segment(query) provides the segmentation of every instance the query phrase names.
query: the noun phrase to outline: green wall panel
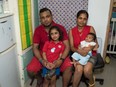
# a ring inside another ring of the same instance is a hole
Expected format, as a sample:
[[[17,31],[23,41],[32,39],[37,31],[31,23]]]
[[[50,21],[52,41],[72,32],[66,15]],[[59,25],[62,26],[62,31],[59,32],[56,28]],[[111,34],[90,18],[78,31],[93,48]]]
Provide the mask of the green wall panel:
[[[34,23],[35,25],[33,26],[37,27],[39,24],[39,18],[38,5],[38,0],[34,0],[34,21],[35,19]]]
[[[29,51],[25,53],[22,57],[23,57],[23,68],[25,68],[30,61],[32,59],[33,55],[32,49],[29,50]]]

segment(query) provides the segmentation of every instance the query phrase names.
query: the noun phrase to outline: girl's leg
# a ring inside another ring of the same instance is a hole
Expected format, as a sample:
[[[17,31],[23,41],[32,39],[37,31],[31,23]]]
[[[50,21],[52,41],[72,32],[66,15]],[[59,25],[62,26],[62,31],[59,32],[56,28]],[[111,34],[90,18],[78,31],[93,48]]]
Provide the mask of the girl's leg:
[[[75,68],[75,70],[73,78],[73,86],[71,87],[77,87],[79,84],[81,77],[83,73],[83,66],[81,65],[77,65]]]
[[[44,77],[43,87],[49,87],[50,80],[48,80],[45,78]]]
[[[88,62],[84,67],[84,73],[85,77],[89,79],[89,87],[95,87],[95,77],[93,75],[93,64],[90,62]]]
[[[56,75],[54,75],[51,80],[50,83],[50,87],[56,87]]]

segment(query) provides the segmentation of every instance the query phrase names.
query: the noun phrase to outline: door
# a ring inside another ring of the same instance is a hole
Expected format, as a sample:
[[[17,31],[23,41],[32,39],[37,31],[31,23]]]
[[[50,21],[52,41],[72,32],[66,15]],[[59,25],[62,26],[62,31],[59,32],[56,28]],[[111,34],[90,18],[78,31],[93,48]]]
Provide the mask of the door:
[[[113,0],[110,1],[110,6],[109,15],[107,28],[106,34],[104,47],[103,56],[105,58],[107,50],[108,42],[109,38],[108,40],[109,36],[110,26],[110,22],[112,14],[113,2],[115,1]]]

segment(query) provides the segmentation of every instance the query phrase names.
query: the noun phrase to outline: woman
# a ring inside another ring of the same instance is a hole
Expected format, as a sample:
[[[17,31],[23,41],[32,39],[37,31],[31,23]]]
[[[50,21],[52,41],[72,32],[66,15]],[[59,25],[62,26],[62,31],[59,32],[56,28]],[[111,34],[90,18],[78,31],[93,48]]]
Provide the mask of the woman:
[[[76,63],[74,60],[73,62],[75,70],[74,74],[73,83],[73,87],[77,87],[81,78],[81,77],[83,73],[85,77],[89,79],[89,87],[95,87],[95,77],[93,76],[93,72],[92,70],[94,65],[96,61],[95,52],[96,52],[95,50],[97,50],[98,46],[97,40],[95,40],[96,44],[95,46],[88,47],[87,46],[85,50],[79,49],[78,47],[81,41],[84,40],[85,40],[85,39],[88,34],[88,33],[92,33],[96,34],[94,28],[92,26],[88,26],[87,23],[88,17],[88,13],[84,10],[80,10],[77,14],[77,20],[76,18],[77,24],[77,26],[76,26],[69,31],[69,37],[71,49],[73,52],[76,52],[83,56],[86,56],[87,54],[90,50],[94,50],[93,54],[95,56],[92,56],[89,60],[89,61],[85,66],[79,65],[81,64],[76,64]]]

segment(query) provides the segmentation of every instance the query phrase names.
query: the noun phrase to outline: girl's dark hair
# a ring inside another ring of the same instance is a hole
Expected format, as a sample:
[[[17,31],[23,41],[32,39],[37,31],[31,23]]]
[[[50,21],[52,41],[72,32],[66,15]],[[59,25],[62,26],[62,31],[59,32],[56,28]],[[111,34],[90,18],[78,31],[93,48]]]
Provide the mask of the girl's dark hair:
[[[77,18],[82,14],[86,14],[88,20],[89,15],[87,11],[85,10],[80,10],[77,14]]]
[[[92,35],[93,37],[94,42],[96,39],[96,35],[94,33],[90,33],[87,35]]]
[[[51,15],[52,15],[52,14],[51,10],[45,7],[45,8],[40,9],[40,13],[42,13],[46,11],[49,11]]]
[[[53,30],[54,29],[58,31],[60,35],[59,39],[61,42],[63,38],[63,34],[61,30],[58,26],[52,26],[49,31],[49,40],[53,40],[52,39],[50,34],[52,29]]]

